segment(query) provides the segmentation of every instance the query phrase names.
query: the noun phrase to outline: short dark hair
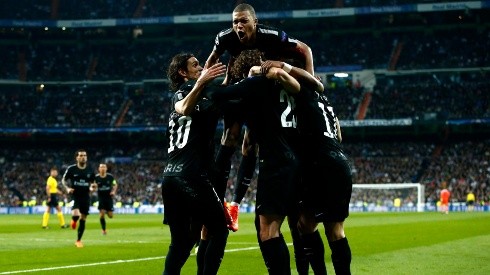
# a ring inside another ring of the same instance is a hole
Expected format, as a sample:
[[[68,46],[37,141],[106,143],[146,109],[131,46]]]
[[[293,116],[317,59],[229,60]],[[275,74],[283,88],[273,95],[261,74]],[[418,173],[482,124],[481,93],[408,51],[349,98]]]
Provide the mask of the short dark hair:
[[[74,157],[76,158],[79,154],[81,152],[86,152],[86,150],[84,149],[79,149],[75,152]]]
[[[234,12],[240,12],[249,11],[250,15],[254,18],[256,18],[256,14],[254,9],[250,4],[244,3],[240,3],[242,4],[237,5],[233,11]]]
[[[179,53],[174,56],[171,60],[167,70],[167,76],[170,81],[169,87],[170,86],[171,91],[177,91],[177,90],[185,81],[185,79],[179,74],[179,70],[183,70],[187,71],[187,62],[189,58],[194,57],[195,57],[195,55],[191,53]]]

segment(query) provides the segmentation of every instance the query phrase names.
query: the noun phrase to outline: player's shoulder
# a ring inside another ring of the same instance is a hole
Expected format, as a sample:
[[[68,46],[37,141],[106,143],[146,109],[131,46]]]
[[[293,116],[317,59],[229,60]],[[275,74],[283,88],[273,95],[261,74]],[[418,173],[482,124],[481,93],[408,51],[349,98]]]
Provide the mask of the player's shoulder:
[[[71,171],[78,168],[77,165],[78,164],[72,164],[68,166],[67,167],[66,171]]]
[[[285,32],[278,28],[271,26],[259,24],[257,24],[257,33],[261,35],[271,35],[278,36],[284,34],[285,36]]]
[[[220,38],[225,37],[232,35],[234,35],[234,31],[233,28],[227,28],[222,30],[216,35]]]
[[[196,82],[196,80],[189,80],[181,85],[176,93],[186,93],[190,92],[193,88]]]

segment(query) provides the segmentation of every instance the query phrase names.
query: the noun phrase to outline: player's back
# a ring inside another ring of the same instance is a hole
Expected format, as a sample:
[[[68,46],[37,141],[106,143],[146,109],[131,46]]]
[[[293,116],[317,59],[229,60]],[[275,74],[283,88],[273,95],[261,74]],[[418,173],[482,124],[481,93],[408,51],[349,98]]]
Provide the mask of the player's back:
[[[296,127],[297,121],[295,110],[295,99],[284,90],[281,85],[273,81],[268,81],[266,85],[261,90],[260,97],[257,98],[256,106],[251,107],[254,109],[250,125],[256,136],[259,147],[259,155],[261,163],[265,161],[272,161],[276,163],[281,163],[290,161],[295,158],[298,142],[299,134]]]

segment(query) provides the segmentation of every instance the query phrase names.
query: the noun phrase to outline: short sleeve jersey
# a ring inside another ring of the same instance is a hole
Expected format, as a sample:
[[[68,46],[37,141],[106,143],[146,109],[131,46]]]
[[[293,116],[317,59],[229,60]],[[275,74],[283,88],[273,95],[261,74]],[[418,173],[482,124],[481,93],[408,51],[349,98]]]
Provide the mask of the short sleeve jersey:
[[[117,183],[114,177],[111,173],[106,173],[105,177],[101,177],[98,173],[95,177],[95,182],[96,182],[98,186],[97,191],[98,189],[98,196],[101,197],[110,197],[110,193],[114,185],[118,184]]]
[[[57,187],[58,183],[56,179],[54,177],[50,176],[49,176],[47,180],[47,186],[49,186],[49,193],[52,194],[56,194],[58,190]]]
[[[206,175],[209,165],[213,163],[214,151],[214,140],[216,127],[221,114],[216,105],[210,100],[206,98],[201,98],[192,113],[186,116],[179,114],[173,109],[170,115],[167,131],[168,145],[168,155],[167,164],[163,173],[164,176],[185,176],[190,177]],[[182,85],[174,95],[172,107],[178,101],[182,100],[193,88],[195,81],[188,81]]]
[[[256,31],[256,40],[254,45],[250,46],[242,44],[237,35],[231,27],[218,33],[215,39],[215,44],[213,50],[221,56],[226,51],[233,57],[237,57],[243,50],[252,49],[257,49],[264,53],[266,59],[273,60],[277,60],[284,56],[288,56],[288,53],[293,53],[299,41],[290,37],[283,31],[274,27],[257,24]]]
[[[71,183],[71,186],[74,190],[73,196],[76,198],[90,198],[90,184],[95,181],[95,174],[92,169],[86,167],[85,169],[81,169],[75,164],[68,167],[63,176],[63,178],[66,182],[68,179]]]

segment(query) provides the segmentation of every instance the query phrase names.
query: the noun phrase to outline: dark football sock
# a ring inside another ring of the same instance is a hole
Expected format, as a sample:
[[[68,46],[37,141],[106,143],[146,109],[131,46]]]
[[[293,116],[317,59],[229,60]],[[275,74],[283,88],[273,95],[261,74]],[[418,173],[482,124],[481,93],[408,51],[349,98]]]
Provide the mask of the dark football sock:
[[[351,274],[350,270],[351,256],[352,258],[350,247],[348,243],[347,238],[343,238],[333,242],[329,242],[329,245],[332,252],[331,258],[336,274],[342,275]]]
[[[203,274],[217,274],[221,263],[222,262],[229,232],[227,228],[223,226],[223,230],[215,233],[209,241],[206,252],[204,262],[205,262]]]
[[[315,275],[326,275],[327,271],[325,263],[324,255],[325,251],[324,244],[320,234],[318,230],[314,232],[309,234],[303,234],[302,237],[305,254],[313,270]]]
[[[237,184],[232,201],[240,204],[245,195],[248,190],[252,178],[255,171],[257,157],[253,153],[253,156],[243,156],[238,169],[237,180]]]
[[[218,185],[220,186],[214,186],[216,192],[221,199],[224,198],[231,167],[231,157],[235,151],[235,147],[225,146],[226,145],[221,145],[217,153],[215,161],[219,176]]]
[[[85,223],[86,221],[82,219],[80,219],[79,224],[78,230],[77,233],[78,233],[77,240],[79,241],[81,240],[84,233],[85,227]]]
[[[299,275],[304,275],[309,273],[309,264],[308,259],[305,252],[304,247],[303,241],[300,236],[297,228],[294,224],[294,226],[290,227],[291,234],[293,242],[293,248],[295,261],[296,265],[296,269]]]
[[[261,249],[264,261],[270,275],[276,275],[291,274],[290,263],[290,258],[289,251],[287,245],[285,241],[282,236],[267,240],[262,242]]]
[[[104,230],[105,232],[106,228],[106,223],[105,218],[100,218],[100,223],[103,231]]]
[[[200,275],[204,274],[204,263],[206,251],[209,243],[209,240],[205,240],[201,239],[198,246],[198,251],[196,256],[197,268],[197,274]]]

